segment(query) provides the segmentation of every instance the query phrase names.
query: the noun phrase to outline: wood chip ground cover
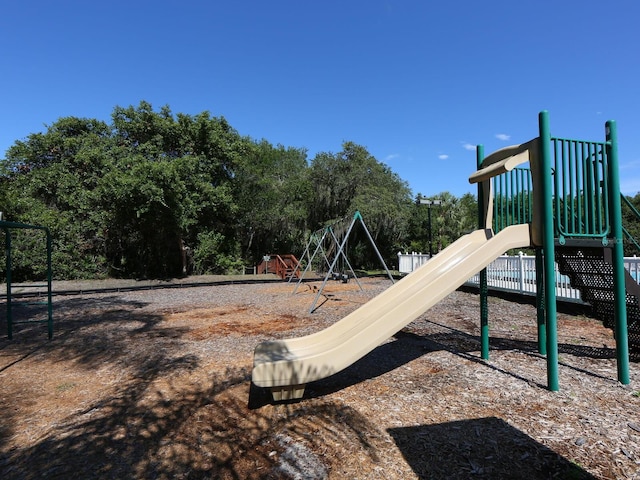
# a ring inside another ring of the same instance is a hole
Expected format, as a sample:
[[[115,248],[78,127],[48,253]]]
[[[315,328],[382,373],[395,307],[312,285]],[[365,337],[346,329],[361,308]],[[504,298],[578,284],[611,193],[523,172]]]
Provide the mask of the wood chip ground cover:
[[[264,392],[249,388],[253,349],[260,340],[306,335],[330,325],[389,286],[389,279],[364,279],[362,292],[355,283],[329,283],[314,314],[307,313],[320,284],[305,283],[294,295],[292,284],[223,285],[55,296],[55,338],[49,342],[41,325],[19,326],[13,340],[0,339],[0,477],[4,479],[66,478],[249,479],[438,479],[443,478],[512,479],[640,479],[640,374],[636,363],[631,364],[631,385],[617,383],[613,334],[596,321],[577,312],[559,313],[560,392],[546,390],[546,361],[537,351],[535,308],[529,304],[490,297],[491,360],[480,360],[478,295],[458,290],[353,366],[328,379],[309,385],[303,401],[285,404],[267,404]]]

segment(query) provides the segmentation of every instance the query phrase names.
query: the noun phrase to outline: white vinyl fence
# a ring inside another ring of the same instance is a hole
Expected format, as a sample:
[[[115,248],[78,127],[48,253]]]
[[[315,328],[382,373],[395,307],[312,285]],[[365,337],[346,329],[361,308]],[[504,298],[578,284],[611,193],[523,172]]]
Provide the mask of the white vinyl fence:
[[[528,295],[536,295],[536,285],[535,256],[521,254],[514,256],[500,256],[487,267],[487,279],[489,288],[496,290],[508,291]],[[556,294],[559,299],[577,302],[582,302],[579,291],[571,287],[568,277],[559,273],[556,264]],[[411,272],[429,260],[429,255],[420,253],[398,253],[398,262],[400,273],[406,274]],[[625,267],[637,282],[640,277],[640,258],[632,257],[625,257],[624,261]],[[479,274],[476,274],[466,281],[464,285],[479,286]]]

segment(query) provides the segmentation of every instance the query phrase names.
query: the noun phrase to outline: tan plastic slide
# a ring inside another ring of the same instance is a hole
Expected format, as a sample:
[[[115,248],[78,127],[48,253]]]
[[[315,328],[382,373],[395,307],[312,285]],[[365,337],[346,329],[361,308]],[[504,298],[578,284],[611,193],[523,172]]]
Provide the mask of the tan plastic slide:
[[[459,287],[509,249],[530,246],[530,227],[526,224],[508,227],[494,236],[491,230],[478,230],[462,237],[425,264],[341,320],[321,331],[302,337],[261,343],[255,348],[252,380],[255,385],[271,389],[274,401],[301,398],[306,384],[332,375],[344,369],[371,351]]]

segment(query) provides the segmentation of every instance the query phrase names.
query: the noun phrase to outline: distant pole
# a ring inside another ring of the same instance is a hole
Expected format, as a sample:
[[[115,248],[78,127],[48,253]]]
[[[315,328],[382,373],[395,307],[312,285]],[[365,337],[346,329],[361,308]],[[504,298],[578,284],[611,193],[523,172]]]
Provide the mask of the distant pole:
[[[432,232],[431,211],[431,203],[429,203],[428,210],[428,221],[429,241],[429,257],[430,259],[433,255],[432,236]]]
[[[422,204],[427,205],[428,209],[428,228],[429,250],[429,258],[433,257],[432,234],[432,226],[431,207],[441,205],[441,200],[432,200],[424,198],[420,198],[418,203]]]

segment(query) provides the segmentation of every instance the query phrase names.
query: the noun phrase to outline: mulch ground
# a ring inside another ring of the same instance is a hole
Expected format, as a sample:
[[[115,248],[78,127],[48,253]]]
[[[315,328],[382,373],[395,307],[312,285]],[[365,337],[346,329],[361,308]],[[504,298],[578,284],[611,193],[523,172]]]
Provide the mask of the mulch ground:
[[[355,282],[328,284],[314,313],[308,313],[319,284],[303,283],[296,289],[288,283],[209,285],[150,285],[140,290],[125,288],[86,288],[87,293],[55,295],[55,335],[50,342],[42,325],[18,326],[13,339],[0,338],[0,479],[66,478],[213,479],[552,479],[640,479],[640,370],[632,362],[630,386],[616,382],[615,344],[611,331],[583,313],[570,310],[559,314],[560,392],[546,389],[546,360],[537,352],[536,309],[528,303],[490,297],[491,360],[480,359],[478,295],[458,290],[351,367],[327,379],[308,385],[302,401],[273,405],[265,392],[251,387],[252,351],[260,341],[305,335],[332,324],[389,286],[389,279],[363,279],[361,291]]]

